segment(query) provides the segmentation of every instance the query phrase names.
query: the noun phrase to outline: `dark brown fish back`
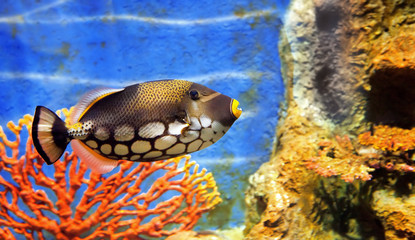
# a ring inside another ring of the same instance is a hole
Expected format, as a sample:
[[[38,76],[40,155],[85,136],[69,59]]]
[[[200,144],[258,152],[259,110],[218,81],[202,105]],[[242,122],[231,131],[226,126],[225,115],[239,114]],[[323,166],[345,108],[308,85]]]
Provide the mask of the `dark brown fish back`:
[[[128,124],[138,128],[148,122],[157,121],[166,122],[171,120],[170,118],[175,115],[181,100],[186,94],[192,83],[184,80],[162,80],[133,85],[126,88],[123,91],[112,94],[96,102],[84,115],[80,120],[81,123],[90,120],[94,121],[97,126],[101,125],[107,127]]]

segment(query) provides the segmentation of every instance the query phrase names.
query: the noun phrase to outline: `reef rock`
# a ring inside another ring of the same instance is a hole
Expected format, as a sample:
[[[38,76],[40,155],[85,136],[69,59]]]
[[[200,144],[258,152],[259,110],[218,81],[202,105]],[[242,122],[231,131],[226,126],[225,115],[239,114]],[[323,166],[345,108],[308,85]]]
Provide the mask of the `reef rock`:
[[[277,141],[270,161],[262,165],[258,171],[249,178],[249,187],[246,194],[247,216],[245,233],[247,239],[415,239],[415,180],[413,152],[392,152],[370,147],[365,149],[357,142],[357,135],[370,130],[373,125],[385,125],[409,130],[415,126],[415,13],[415,2],[411,0],[390,1],[372,0],[292,0],[286,19],[279,48],[282,64],[282,72],[286,86],[286,106],[281,115],[276,134]],[[316,157],[327,142],[333,143],[336,139],[348,139],[349,148],[325,150],[324,157],[333,159],[333,164],[323,165]],[[338,157],[343,150],[357,159],[363,159],[358,167],[354,159]],[[399,159],[407,167],[400,169],[387,167]],[[351,177],[342,179],[337,173],[349,169]],[[314,159],[317,172],[308,168],[310,159]],[[370,162],[374,158],[383,162],[382,166]],[[371,176],[361,179],[362,171],[366,171]],[[335,136],[348,136],[341,138]]]

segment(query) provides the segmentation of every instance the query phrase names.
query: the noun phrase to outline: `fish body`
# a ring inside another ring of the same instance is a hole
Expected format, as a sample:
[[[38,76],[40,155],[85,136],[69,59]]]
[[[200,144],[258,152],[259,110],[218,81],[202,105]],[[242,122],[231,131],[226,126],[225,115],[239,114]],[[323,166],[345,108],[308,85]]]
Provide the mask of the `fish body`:
[[[52,111],[40,105],[36,109],[32,130],[32,136],[35,148],[47,164],[52,164],[58,160],[70,142],[74,151],[92,170],[102,173],[108,172],[117,166],[117,160],[144,161],[154,161],[182,155],[203,149],[213,144],[221,138],[241,114],[236,100],[208,88],[202,85],[183,80],[161,80],[132,85],[122,89],[98,89],[86,94],[75,107],[70,119],[70,124],[66,124]]]

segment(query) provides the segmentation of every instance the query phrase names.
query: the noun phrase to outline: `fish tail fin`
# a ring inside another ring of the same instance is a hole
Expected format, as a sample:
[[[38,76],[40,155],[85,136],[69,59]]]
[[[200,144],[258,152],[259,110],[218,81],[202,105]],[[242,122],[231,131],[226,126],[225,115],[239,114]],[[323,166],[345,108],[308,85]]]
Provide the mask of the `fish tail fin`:
[[[41,106],[37,106],[36,109],[32,126],[32,135],[33,143],[37,151],[44,160],[48,165],[52,164],[60,158],[64,152],[70,140],[65,122],[61,119],[52,111],[45,107]]]

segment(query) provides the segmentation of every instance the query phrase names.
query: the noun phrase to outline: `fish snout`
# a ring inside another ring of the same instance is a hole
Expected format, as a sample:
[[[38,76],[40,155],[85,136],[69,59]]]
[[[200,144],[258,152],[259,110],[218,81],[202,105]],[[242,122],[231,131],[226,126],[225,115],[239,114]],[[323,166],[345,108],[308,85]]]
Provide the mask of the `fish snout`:
[[[239,103],[236,99],[232,99],[231,106],[231,111],[233,116],[237,119],[239,118],[242,113],[242,109],[239,107]]]

